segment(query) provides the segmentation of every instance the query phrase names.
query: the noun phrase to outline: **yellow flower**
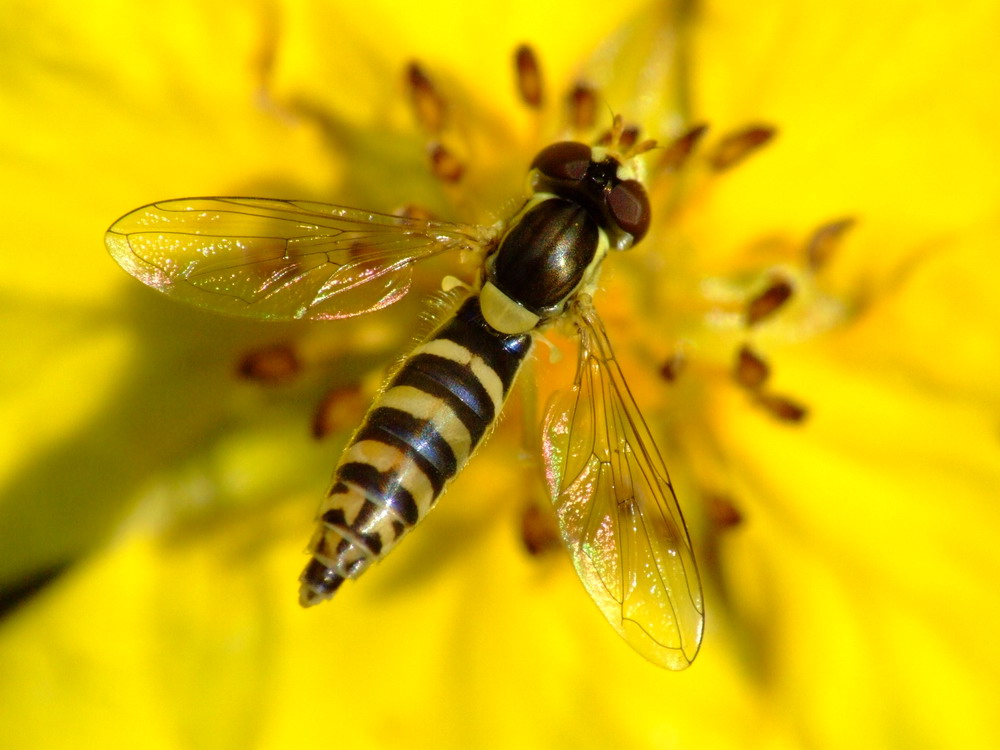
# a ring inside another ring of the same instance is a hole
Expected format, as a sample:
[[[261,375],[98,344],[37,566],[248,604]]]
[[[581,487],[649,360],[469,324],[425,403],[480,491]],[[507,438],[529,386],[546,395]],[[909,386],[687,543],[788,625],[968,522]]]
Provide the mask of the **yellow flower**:
[[[2,23],[7,75],[0,99],[4,136],[5,247],[4,490],[0,504],[0,585],[11,607],[0,627],[0,734],[13,747],[620,747],[979,747],[1000,741],[998,620],[995,488],[1000,485],[996,262],[1000,176],[994,5],[770,3],[718,2],[676,10],[638,3],[600,9],[437,5],[189,2],[12,8]],[[102,251],[102,232],[115,217],[150,200],[195,194],[297,197],[389,210],[414,201],[448,218],[489,222],[514,206],[531,152],[553,131],[562,95],[582,73],[599,85],[603,103],[664,141],[699,121],[712,127],[686,170],[658,185],[660,215],[648,239],[611,271],[597,304],[673,473],[705,577],[708,630],[696,664],[679,675],[650,667],[608,628],[561,554],[526,555],[519,535],[533,467],[510,467],[521,444],[518,420],[508,418],[422,526],[391,557],[320,609],[299,610],[295,584],[316,503],[350,424],[342,423],[326,443],[311,440],[307,425],[327,386],[368,391],[415,334],[420,293],[383,313],[330,324],[267,324],[223,318],[167,301],[127,278]],[[404,90],[404,70],[415,58],[439,86],[468,172],[459,189],[432,180]],[[528,114],[511,85],[510,54],[525,40],[540,54],[549,98],[544,117]],[[305,366],[293,382],[268,386],[236,376],[245,355],[290,342]],[[712,171],[705,161],[725,136],[751,123],[775,127],[776,137],[730,170]],[[804,249],[819,227],[848,217],[854,221],[820,269],[810,270]],[[778,277],[792,282],[792,298],[757,325],[746,326],[746,305]],[[772,369],[762,390],[738,385],[732,370],[742,346]],[[685,362],[669,385],[657,372],[675,354]]]

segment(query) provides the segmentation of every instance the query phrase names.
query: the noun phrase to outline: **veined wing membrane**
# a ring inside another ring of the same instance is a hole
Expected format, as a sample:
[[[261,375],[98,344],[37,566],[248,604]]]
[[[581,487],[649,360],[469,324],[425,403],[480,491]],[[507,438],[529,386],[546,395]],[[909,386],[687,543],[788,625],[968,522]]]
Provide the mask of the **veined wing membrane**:
[[[690,540],[665,466],[630,393],[596,312],[588,303],[579,309],[580,359],[574,385],[556,395],[547,412],[543,444],[547,480],[561,532],[583,584],[610,623],[635,650],[654,663],[674,670],[686,668],[696,656],[703,632],[704,612],[701,587]]]
[[[150,287],[177,298],[217,312],[267,319],[331,319],[353,316],[385,307],[401,298],[410,288],[412,263],[451,249],[479,250],[488,232],[470,226],[406,218],[320,203],[250,198],[194,198],[153,203],[123,216],[110,227],[105,238],[110,253],[124,269]]]

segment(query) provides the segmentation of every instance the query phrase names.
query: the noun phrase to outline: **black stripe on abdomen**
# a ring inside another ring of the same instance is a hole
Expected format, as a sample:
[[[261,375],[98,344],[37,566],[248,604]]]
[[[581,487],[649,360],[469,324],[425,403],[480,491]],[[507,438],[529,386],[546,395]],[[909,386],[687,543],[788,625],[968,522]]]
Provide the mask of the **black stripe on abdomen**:
[[[331,496],[336,495],[335,490],[344,483],[350,483],[356,486],[369,498],[376,498],[382,506],[388,508],[406,524],[412,526],[419,520],[420,515],[416,501],[407,489],[400,485],[398,476],[392,472],[382,472],[369,464],[357,462],[350,462],[339,467],[337,473],[338,482],[331,491]]]
[[[457,473],[455,454],[450,445],[437,431],[431,422],[417,418],[401,409],[381,407],[376,407],[370,414],[364,426],[359,430],[354,439],[355,443],[365,440],[373,440],[395,447],[412,459],[429,480],[436,495],[440,493],[445,483]]]
[[[495,418],[493,402],[482,384],[466,365],[433,354],[417,353],[405,363],[392,382],[392,386],[410,386],[444,402],[456,415],[470,433],[474,445],[478,443],[487,428]]]

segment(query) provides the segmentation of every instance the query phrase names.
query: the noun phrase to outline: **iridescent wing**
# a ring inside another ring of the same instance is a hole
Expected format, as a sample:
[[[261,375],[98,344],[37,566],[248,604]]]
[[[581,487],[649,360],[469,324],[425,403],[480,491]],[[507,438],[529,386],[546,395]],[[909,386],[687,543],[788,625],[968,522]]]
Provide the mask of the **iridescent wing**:
[[[704,613],[700,581],[690,540],[665,466],[625,381],[598,316],[588,303],[579,308],[580,357],[574,385],[556,394],[546,414],[543,444],[546,474],[561,533],[583,584],[613,627],[633,648],[654,664],[676,670],[688,667],[698,651],[703,631]]]
[[[274,320],[297,319],[333,319],[362,314],[390,305],[409,291],[413,263],[451,249],[479,250],[490,238],[488,229],[395,216],[318,203],[250,198],[195,198],[160,202],[137,209],[114,222],[105,236],[110,255],[128,272],[147,285],[166,294],[213,311]]]

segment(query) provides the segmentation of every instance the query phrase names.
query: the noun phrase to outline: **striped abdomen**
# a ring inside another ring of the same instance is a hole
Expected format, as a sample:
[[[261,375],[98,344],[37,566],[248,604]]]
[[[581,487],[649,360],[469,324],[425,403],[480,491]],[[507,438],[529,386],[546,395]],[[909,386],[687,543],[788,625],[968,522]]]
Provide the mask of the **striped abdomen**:
[[[310,548],[313,557],[301,576],[300,602],[307,606],[331,597],[345,579],[358,577],[372,562],[385,555],[429,511],[449,481],[457,475],[497,417],[532,342],[530,334],[509,335],[498,333],[484,322],[477,296],[465,301],[454,315],[411,353],[373,405],[337,466],[332,487],[319,512],[319,527]]]

